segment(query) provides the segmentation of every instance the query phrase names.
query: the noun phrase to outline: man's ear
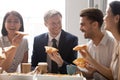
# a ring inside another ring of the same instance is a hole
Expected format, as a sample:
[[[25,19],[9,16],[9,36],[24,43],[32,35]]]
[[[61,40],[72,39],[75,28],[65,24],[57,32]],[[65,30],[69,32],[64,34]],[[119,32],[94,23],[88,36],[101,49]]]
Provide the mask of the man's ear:
[[[96,27],[95,28],[99,26],[98,22],[96,21],[95,20],[92,24],[92,26]]]

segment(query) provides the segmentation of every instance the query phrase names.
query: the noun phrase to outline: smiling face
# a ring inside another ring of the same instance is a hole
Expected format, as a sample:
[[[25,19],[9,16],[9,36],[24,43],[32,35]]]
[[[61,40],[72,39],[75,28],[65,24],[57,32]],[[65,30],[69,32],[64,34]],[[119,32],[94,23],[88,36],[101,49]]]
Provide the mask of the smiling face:
[[[48,29],[51,36],[57,36],[60,32],[62,28],[62,17],[59,15],[55,15],[51,17],[45,22],[45,24]]]
[[[106,10],[106,14],[104,18],[105,27],[103,27],[107,30],[112,31],[115,25],[114,19],[114,15],[112,14],[111,9],[109,6]]]
[[[86,17],[84,16],[85,17],[81,17],[80,20],[80,29],[83,33],[84,31],[84,37],[87,38],[92,38],[94,34],[93,31],[94,33],[93,29],[94,31],[93,27],[93,23],[95,22],[93,22]]]
[[[8,33],[9,34],[14,33],[16,33],[14,32],[19,30],[21,26],[20,19],[16,16],[11,14],[11,15],[8,16],[5,21],[5,27]]]

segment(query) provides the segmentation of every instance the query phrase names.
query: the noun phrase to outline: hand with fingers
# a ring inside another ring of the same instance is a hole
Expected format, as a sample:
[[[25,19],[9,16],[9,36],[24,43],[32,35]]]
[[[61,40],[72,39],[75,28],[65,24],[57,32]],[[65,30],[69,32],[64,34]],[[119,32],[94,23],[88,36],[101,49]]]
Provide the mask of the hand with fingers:
[[[62,58],[58,52],[58,49],[54,48],[55,47],[45,46],[46,53],[48,54],[51,59],[52,60],[57,63],[59,67],[61,67],[63,63],[63,59]]]
[[[48,54],[51,59],[52,60],[57,63],[59,67],[63,65],[63,60],[58,52],[53,52],[55,53]]]

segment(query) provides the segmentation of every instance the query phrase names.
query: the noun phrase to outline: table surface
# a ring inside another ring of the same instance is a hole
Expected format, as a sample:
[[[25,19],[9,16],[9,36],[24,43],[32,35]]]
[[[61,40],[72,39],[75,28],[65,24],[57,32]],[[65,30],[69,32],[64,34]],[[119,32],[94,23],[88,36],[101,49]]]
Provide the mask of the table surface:
[[[8,73],[4,74],[0,74],[0,80],[87,80],[85,78],[77,74],[78,75],[63,75],[59,74],[55,75],[51,74],[37,74],[33,75],[25,74],[15,74],[11,73]]]

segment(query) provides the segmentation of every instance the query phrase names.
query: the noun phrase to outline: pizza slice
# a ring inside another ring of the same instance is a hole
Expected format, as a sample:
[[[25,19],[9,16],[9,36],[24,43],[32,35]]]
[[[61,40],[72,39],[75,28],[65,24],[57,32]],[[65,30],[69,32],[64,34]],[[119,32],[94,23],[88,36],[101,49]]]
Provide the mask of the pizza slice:
[[[4,51],[3,49],[0,49],[0,53],[1,51],[0,56],[0,60],[2,60],[6,59],[6,54],[10,52],[8,51],[10,51],[14,48],[16,48],[16,47],[12,45],[8,47],[4,47]]]
[[[78,51],[83,49],[87,49],[87,45],[78,45],[74,47],[73,50]]]
[[[23,36],[27,36],[28,34],[24,32],[18,31],[16,31],[16,34],[22,34]]]
[[[86,62],[84,58],[78,58],[74,60],[73,63],[77,66],[82,67],[80,68],[85,68],[87,62]]]
[[[50,53],[48,54],[53,53],[54,53],[58,51],[58,49],[50,46],[45,46],[46,53]]]

